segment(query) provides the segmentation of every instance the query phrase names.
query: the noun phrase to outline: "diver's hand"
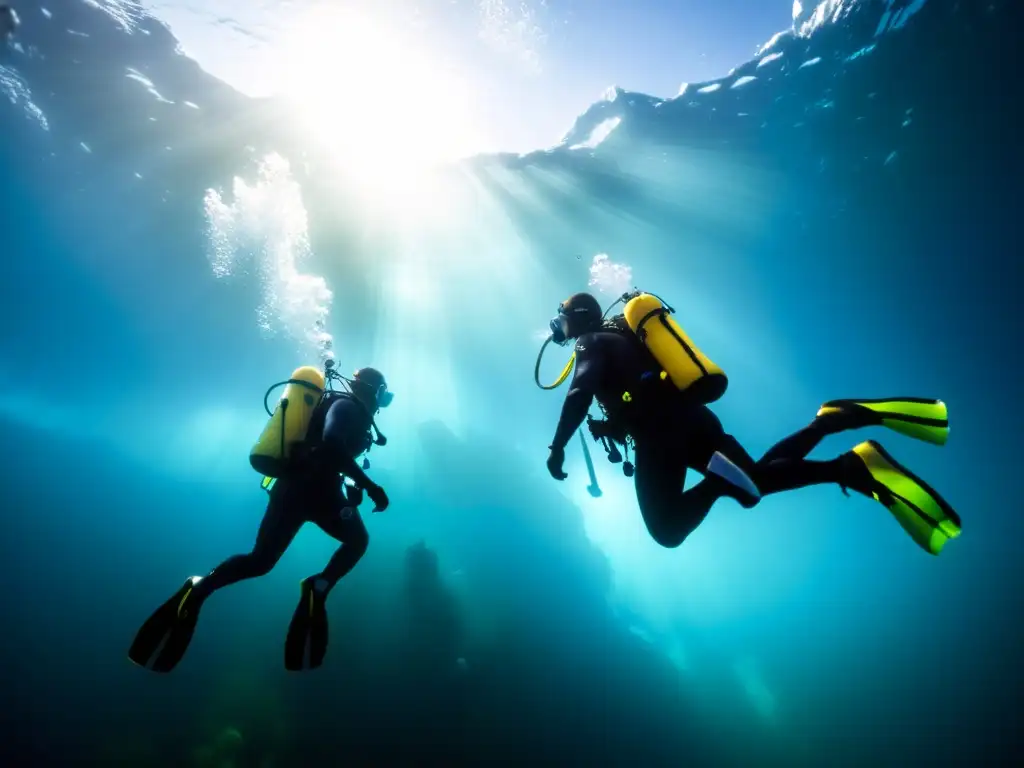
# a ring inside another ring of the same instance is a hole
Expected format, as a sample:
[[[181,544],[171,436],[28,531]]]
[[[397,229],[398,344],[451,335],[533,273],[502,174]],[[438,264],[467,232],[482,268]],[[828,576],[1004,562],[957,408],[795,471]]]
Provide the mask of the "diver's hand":
[[[549,472],[553,478],[560,481],[566,479],[568,475],[563,470],[563,466],[565,457],[564,448],[558,448],[554,446],[550,446],[550,452],[547,461],[547,467]]]
[[[366,493],[374,503],[374,512],[381,512],[387,509],[389,505],[389,499],[385,491],[381,486],[374,484],[370,484],[365,489]]]

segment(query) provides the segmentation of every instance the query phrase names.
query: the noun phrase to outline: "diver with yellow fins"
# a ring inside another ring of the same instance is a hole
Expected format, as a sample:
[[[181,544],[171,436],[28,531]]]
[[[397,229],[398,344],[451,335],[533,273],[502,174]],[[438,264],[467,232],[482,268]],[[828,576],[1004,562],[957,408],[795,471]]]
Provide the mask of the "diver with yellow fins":
[[[550,474],[559,481],[568,477],[563,470],[565,446],[586,419],[593,438],[604,443],[612,462],[622,462],[618,444],[626,450],[625,475],[634,475],[639,508],[651,537],[664,547],[677,547],[698,527],[718,499],[729,496],[747,508],[755,506],[763,496],[813,485],[833,483],[856,491],[883,504],[919,546],[937,556],[947,541],[960,535],[960,518],[938,493],[901,465],[875,441],[865,441],[829,462],[806,459],[825,436],[876,424],[940,446],[948,437],[948,413],[942,401],[903,397],[874,400],[834,400],[823,405],[809,425],[776,444],[756,462],[707,407],[726,393],[727,375],[695,346],[671,315],[675,311],[652,293],[626,292],[604,314],[597,299],[588,293],[577,293],[562,303],[550,324],[548,343],[563,345],[575,339],[574,355],[555,384],[544,386],[539,379],[540,355],[534,375],[539,387],[551,390],[562,383],[576,367],[546,463]],[[683,490],[687,468],[701,472],[704,478],[689,490]],[[595,398],[606,418],[587,417]],[[606,320],[606,315],[618,303],[624,303],[623,313]],[[633,446],[635,466],[628,461],[629,445]]]
[[[301,597],[290,624],[285,645],[285,667],[290,670],[320,667],[327,649],[328,631],[325,601],[331,588],[358,563],[368,547],[368,534],[357,508],[366,493],[375,504],[375,512],[388,509],[388,494],[365,474],[369,462],[355,460],[374,445],[386,445],[386,439],[377,429],[374,416],[393,401],[384,376],[374,368],[358,369],[350,380],[338,373],[328,359],[324,373],[311,365],[297,369],[288,381],[270,387],[263,403],[270,414],[267,399],[277,386],[285,385],[280,401],[250,455],[251,466],[263,475],[269,500],[251,552],[230,557],[204,577],[193,576],[141,626],[129,650],[129,658],[138,665],[166,674],[180,662],[190,643],[202,604],[213,592],[234,583],[267,574],[279,560],[303,524],[310,521],[342,544],[322,571],[301,581]],[[333,389],[334,381],[343,384],[348,391]]]

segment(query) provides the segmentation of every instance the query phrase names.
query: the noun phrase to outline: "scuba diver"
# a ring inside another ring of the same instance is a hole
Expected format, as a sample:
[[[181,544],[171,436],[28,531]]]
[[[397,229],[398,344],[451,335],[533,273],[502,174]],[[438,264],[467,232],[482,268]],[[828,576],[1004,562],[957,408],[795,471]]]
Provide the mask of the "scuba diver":
[[[301,596],[289,627],[285,645],[285,667],[293,672],[307,667],[320,667],[327,649],[328,629],[325,601],[332,587],[355,566],[367,550],[369,535],[357,508],[366,493],[375,504],[374,512],[384,511],[390,503],[386,492],[364,473],[370,464],[364,459],[361,466],[354,460],[375,445],[386,445],[386,439],[375,426],[374,415],[394,400],[383,375],[374,368],[361,368],[349,380],[338,373],[328,359],[325,376],[311,366],[297,369],[287,383],[278,405],[249,457],[253,468],[265,475],[262,485],[268,492],[269,500],[251,552],[230,557],[203,577],[193,576],[143,624],[129,650],[129,658],[138,665],[166,674],[180,662],[190,643],[203,602],[215,591],[243,580],[266,575],[274,567],[304,523],[311,522],[342,544],[322,571],[301,581]],[[349,391],[338,391],[326,386],[327,381],[344,383]],[[267,391],[266,400],[279,383]]]
[[[625,475],[634,476],[637,499],[646,528],[655,541],[666,548],[676,548],[698,527],[718,499],[729,496],[746,508],[754,507],[763,496],[818,484],[838,484],[845,494],[849,488],[882,503],[919,546],[936,556],[948,540],[960,534],[960,518],[938,493],[896,461],[876,441],[865,441],[829,462],[806,458],[827,435],[877,424],[940,446],[948,437],[948,413],[942,401],[903,397],[878,400],[835,400],[824,404],[810,424],[776,444],[756,462],[707,406],[724,395],[728,382],[724,372],[696,347],[671,316],[674,310],[654,295],[635,291],[623,294],[604,314],[595,296],[579,292],[562,303],[550,324],[551,334],[541,349],[534,376],[539,387],[554,390],[576,369],[547,458],[547,469],[556,480],[564,480],[565,446],[586,419],[593,438],[603,443],[612,462],[623,461],[617,445],[626,448]],[[575,339],[575,352],[556,383],[546,387],[539,380],[540,361],[547,343],[565,344]],[[683,490],[687,469],[700,471],[704,478],[690,489]],[[597,420],[587,415],[595,398],[606,418]],[[606,314],[621,301],[624,313],[605,320]],[[635,466],[628,461],[629,445],[633,445]]]

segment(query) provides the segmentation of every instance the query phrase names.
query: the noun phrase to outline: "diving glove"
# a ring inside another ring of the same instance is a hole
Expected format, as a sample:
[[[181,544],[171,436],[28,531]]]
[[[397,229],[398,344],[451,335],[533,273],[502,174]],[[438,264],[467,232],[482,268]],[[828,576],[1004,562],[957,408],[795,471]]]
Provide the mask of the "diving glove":
[[[381,512],[387,509],[389,505],[389,499],[385,491],[381,486],[374,484],[369,484],[364,489],[366,493],[374,503],[374,512]]]
[[[566,479],[567,475],[563,470],[563,466],[565,458],[564,448],[553,446],[549,446],[550,452],[546,463],[549,472],[553,478],[560,481]]]

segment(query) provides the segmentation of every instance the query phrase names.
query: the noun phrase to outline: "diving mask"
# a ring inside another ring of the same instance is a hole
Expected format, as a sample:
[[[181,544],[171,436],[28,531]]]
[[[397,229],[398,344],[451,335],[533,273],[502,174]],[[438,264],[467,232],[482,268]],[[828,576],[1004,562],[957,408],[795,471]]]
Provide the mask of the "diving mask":
[[[558,313],[549,321],[549,328],[551,335],[551,341],[562,346],[568,341],[569,327],[569,316],[564,310],[563,305],[559,305]]]

